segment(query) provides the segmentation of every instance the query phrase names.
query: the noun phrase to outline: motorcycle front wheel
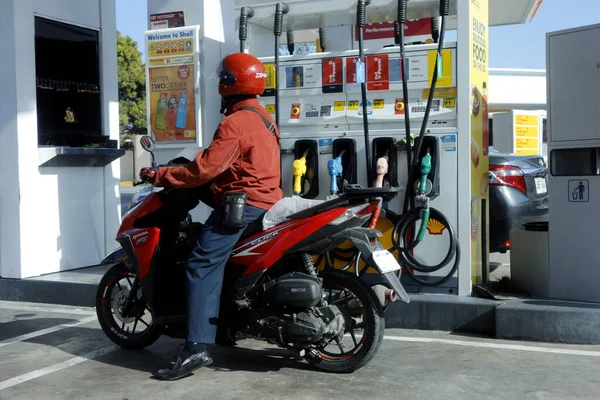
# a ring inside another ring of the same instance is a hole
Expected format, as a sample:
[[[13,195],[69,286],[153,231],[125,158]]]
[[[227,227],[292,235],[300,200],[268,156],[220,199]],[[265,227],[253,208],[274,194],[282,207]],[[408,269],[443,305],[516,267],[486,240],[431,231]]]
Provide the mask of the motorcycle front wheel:
[[[369,363],[377,353],[382,343],[385,329],[385,322],[382,309],[378,307],[377,300],[372,291],[359,277],[344,271],[328,269],[320,272],[319,276],[323,279],[323,289],[328,305],[337,305],[344,312],[348,313],[352,316],[353,326],[346,326],[343,340],[334,339],[324,346],[307,350],[305,358],[310,364],[322,371],[338,373],[351,373],[361,368]]]
[[[156,331],[151,312],[147,305],[141,288],[138,289],[130,311],[127,316],[123,316],[123,308],[133,284],[136,275],[123,264],[119,263],[110,268],[104,275],[99,284],[96,297],[96,311],[99,322],[104,332],[114,343],[123,348],[132,349],[143,349],[154,343],[161,335]]]

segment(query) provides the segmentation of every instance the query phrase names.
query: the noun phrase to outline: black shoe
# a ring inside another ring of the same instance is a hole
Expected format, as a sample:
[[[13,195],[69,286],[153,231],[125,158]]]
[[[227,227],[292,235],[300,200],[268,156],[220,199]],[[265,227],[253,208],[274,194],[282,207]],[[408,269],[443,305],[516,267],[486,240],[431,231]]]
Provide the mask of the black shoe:
[[[202,346],[200,351],[196,348],[200,345],[186,344],[178,354],[171,369],[162,369],[157,372],[156,378],[160,380],[175,380],[191,374],[194,371],[204,366],[209,365],[214,361],[204,346]]]

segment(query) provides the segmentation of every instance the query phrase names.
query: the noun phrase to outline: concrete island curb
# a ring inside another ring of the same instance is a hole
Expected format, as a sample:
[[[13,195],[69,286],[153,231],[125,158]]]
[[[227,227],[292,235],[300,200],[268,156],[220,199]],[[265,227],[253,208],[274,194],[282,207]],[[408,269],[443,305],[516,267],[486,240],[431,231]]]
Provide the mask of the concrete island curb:
[[[600,344],[600,304],[531,299],[488,300],[480,298],[430,294],[410,294],[411,301],[408,305],[399,301],[390,305],[386,311],[386,328],[444,331],[479,334],[499,338],[579,344]],[[97,284],[53,281],[0,279],[0,300],[31,302],[89,307],[94,307]]]

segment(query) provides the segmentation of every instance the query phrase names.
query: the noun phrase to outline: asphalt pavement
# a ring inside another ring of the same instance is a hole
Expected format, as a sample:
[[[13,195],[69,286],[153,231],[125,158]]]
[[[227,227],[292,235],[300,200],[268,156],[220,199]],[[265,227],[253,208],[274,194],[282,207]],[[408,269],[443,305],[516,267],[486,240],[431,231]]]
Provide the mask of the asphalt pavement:
[[[164,382],[151,379],[152,372],[169,364],[180,342],[169,338],[162,338],[148,349],[141,351],[128,351],[115,347],[101,331],[93,309],[13,302],[0,302],[0,399],[129,399],[133,398],[158,399],[196,398],[201,399],[407,399],[597,399],[600,387],[600,351],[598,347],[493,340],[488,338],[462,336],[443,332],[388,329],[380,352],[368,366],[352,374],[335,375],[315,371],[304,361],[287,351],[253,340],[242,341],[237,348],[211,347],[215,361],[211,366],[197,371],[193,376],[174,382]]]

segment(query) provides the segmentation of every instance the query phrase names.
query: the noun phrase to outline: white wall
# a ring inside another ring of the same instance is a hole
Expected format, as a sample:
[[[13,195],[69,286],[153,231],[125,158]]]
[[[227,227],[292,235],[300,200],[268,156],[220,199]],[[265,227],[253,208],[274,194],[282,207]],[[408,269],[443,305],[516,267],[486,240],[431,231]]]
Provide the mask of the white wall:
[[[1,132],[18,158],[18,167],[10,159],[2,162],[9,168],[1,170],[18,177],[17,204],[12,194],[3,199],[1,210],[4,239],[5,223],[17,239],[1,240],[2,277],[22,278],[97,264],[114,245],[107,242],[113,241],[120,222],[119,173],[119,160],[104,168],[40,168],[37,138],[35,49],[34,42],[34,14],[95,29],[102,27],[101,40],[101,78],[104,132],[113,139],[118,139],[118,103],[116,57],[116,21],[115,0],[12,0],[3,2],[2,31],[10,33],[13,19],[15,41],[9,41],[4,37],[4,48],[14,47],[14,57],[6,57],[14,61],[16,69],[11,71],[10,65],[2,64],[4,102],[2,108],[2,120],[11,122]],[[17,92],[15,107],[12,111],[11,94]],[[7,210],[11,210],[15,213],[6,217]],[[6,7],[14,13],[6,13]]]
[[[546,109],[546,75],[545,70],[528,69],[507,69],[489,68],[489,91],[490,111],[501,110],[519,109],[526,110],[535,110]]]

